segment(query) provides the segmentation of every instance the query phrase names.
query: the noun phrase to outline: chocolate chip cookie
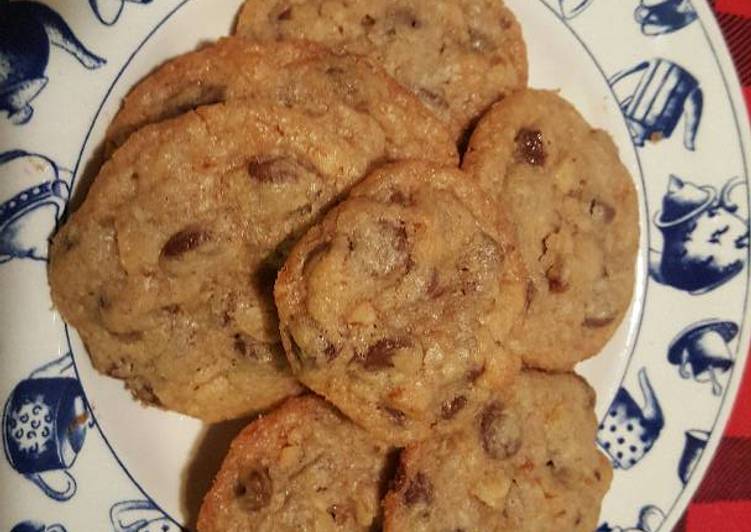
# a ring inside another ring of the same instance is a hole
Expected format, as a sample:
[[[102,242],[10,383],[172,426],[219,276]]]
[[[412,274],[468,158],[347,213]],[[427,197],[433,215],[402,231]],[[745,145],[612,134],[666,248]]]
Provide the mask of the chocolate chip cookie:
[[[470,141],[463,166],[497,201],[516,226],[519,246],[530,277],[524,317],[514,334],[513,349],[522,354],[525,364],[541,369],[566,370],[600,350],[621,322],[632,297],[639,232],[636,192],[631,177],[619,159],[617,148],[607,133],[592,128],[570,104],[552,92],[529,90],[512,95],[496,105],[481,120]]]
[[[402,162],[378,169],[352,190],[350,196],[296,243],[274,286],[283,340],[292,369],[302,382],[334,403],[341,411],[382,439],[399,444],[427,437],[431,430],[446,430],[472,415],[493,390],[504,387],[519,371],[519,356],[507,351],[504,342],[513,323],[523,309],[526,279],[509,227],[500,210],[494,208],[481,191],[460,171],[420,162]]]
[[[198,532],[334,530],[367,532],[381,527],[381,513],[380,502],[395,464],[388,446],[379,443],[321,399],[309,396],[289,400],[276,410],[252,423],[235,438],[211,489],[204,499],[197,525]]]
[[[303,39],[317,42],[352,53],[367,56],[385,67],[389,73],[419,96],[421,100],[446,122],[457,139],[487,107],[510,92],[525,86],[527,79],[526,49],[519,24],[501,0],[246,0],[238,19],[236,33],[264,41]]]
[[[224,102],[239,98],[269,99],[288,107],[303,108],[313,114],[326,114],[329,101],[333,99],[369,116],[378,123],[386,139],[385,158],[393,160],[408,158],[433,160],[445,164],[457,164],[457,154],[448,130],[415,96],[403,88],[381,69],[364,58],[334,54],[314,43],[291,42],[258,44],[239,37],[221,39],[215,43],[167,62],[135,86],[127,96],[107,132],[107,143],[110,150],[119,145],[135,130],[147,124],[177,116],[200,105]]]
[[[307,107],[289,107],[273,102],[235,100],[204,107],[143,128],[134,133],[101,169],[85,200],[52,241],[49,276],[53,300],[65,319],[78,330],[88,349],[96,369],[123,380],[139,399],[210,421],[244,416],[269,407],[301,389],[289,370],[280,341],[272,293],[276,274],[294,240],[373,165],[388,157],[388,138],[378,121],[333,97],[326,102],[326,112],[313,112]]]
[[[440,530],[537,532],[544,530],[560,530],[590,532],[596,528],[601,501],[613,477],[609,462],[595,446],[596,421],[594,413],[594,392],[583,380],[572,374],[553,375],[534,371],[524,371],[511,389],[501,393],[485,405],[469,426],[448,436],[437,436],[409,447],[402,453],[395,483],[385,499],[385,531],[425,531]]]

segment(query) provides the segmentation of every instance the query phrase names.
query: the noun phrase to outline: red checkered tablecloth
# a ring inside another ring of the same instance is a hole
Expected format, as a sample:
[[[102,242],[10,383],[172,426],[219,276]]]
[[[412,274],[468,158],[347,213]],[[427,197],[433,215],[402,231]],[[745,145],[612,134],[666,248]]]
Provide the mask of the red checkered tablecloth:
[[[674,532],[751,532],[751,364],[747,364],[744,380],[735,403],[734,410],[711,466],[681,521],[675,527]],[[751,120],[751,0],[716,0],[710,1],[736,65],[748,106],[749,116]]]

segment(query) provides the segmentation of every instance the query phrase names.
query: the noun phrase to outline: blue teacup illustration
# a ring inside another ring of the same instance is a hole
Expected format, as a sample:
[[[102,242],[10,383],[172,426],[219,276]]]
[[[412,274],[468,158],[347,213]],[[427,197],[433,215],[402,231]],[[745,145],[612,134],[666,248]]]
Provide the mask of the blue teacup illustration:
[[[564,19],[571,19],[576,17],[589,7],[593,0],[559,0],[560,13]]]
[[[631,527],[611,526],[606,522],[598,527],[596,532],[657,532],[662,525],[666,517],[664,512],[656,506],[652,505],[647,505],[642,508],[639,513],[638,520],[635,526]]]
[[[143,500],[130,500],[116,503],[112,507],[110,511],[110,517],[114,532],[179,532],[181,529],[177,524],[165,515],[149,501]]]
[[[600,446],[609,456],[614,466],[625,470],[634,466],[649,452],[658,438],[664,424],[664,418],[659,402],[647,376],[646,370],[642,368],[638,374],[639,383],[645,403],[642,408],[625,388],[620,388],[608,410],[607,414],[598,428],[597,441]]]
[[[37,260],[45,260],[47,256],[48,239],[64,209],[69,195],[70,172],[60,168],[47,157],[17,150],[0,154],[0,264],[15,258],[23,258]]]
[[[76,482],[68,470],[74,463],[83,445],[89,420],[89,416],[83,392],[78,379],[64,375],[70,372],[73,358],[68,354],[40,368],[16,385],[6,402],[3,415],[3,440],[6,456],[12,468],[35,484],[51,498],[62,501],[70,499],[76,493]]]
[[[747,259],[749,243],[749,223],[738,214],[738,206],[730,200],[734,188],[745,183],[741,178],[729,180],[719,193],[712,186],[697,186],[676,176],[670,176],[667,193],[663,198],[662,210],[655,214],[654,223],[662,233],[663,243],[662,251],[652,251],[650,258],[650,275],[657,281],[694,294],[700,294],[711,290],[729,281],[742,270]]]
[[[24,521],[14,526],[11,530],[11,532],[66,532],[65,527],[59,524],[46,525],[43,523],[35,521]]]
[[[27,1],[1,1],[0,6],[0,110],[6,111],[11,122],[18,125],[26,123],[31,119],[33,112],[30,102],[43,90],[48,81],[45,73],[49,61],[51,46],[55,46],[71,54],[82,65],[88,69],[96,69],[104,64],[105,60],[92,53],[77,38],[63,18],[55,11],[42,3]]]
[[[650,36],[655,36],[676,31],[686,26],[698,18],[698,16],[690,0],[641,0],[640,5],[636,8],[634,16],[637,22],[641,25],[641,29],[644,34]]]
[[[734,364],[732,354],[728,344],[737,336],[739,329],[736,323],[714,319],[709,319],[694,324],[683,330],[671,343],[668,349],[668,361],[672,364],[678,366],[679,374],[683,379],[692,379],[699,383],[711,382],[713,395],[720,396],[723,390],[723,386],[719,381],[718,374],[726,373]]]
[[[678,476],[683,484],[687,483],[700,459],[707,444],[710,436],[709,432],[701,430],[690,430],[685,432],[685,441],[684,448],[678,466]]]
[[[120,16],[124,8],[125,3],[129,2],[141,4],[148,4],[153,0],[89,0],[90,6],[101,23],[110,26],[116,23]]]
[[[610,78],[609,82],[616,91],[628,81],[636,82],[627,95],[620,100],[620,105],[627,122],[634,143],[639,147],[644,146],[646,140],[657,141],[671,136],[681,118],[685,117],[684,146],[690,150],[694,150],[703,107],[703,93],[696,78],[680,66],[666,59],[655,58],[619,72]]]

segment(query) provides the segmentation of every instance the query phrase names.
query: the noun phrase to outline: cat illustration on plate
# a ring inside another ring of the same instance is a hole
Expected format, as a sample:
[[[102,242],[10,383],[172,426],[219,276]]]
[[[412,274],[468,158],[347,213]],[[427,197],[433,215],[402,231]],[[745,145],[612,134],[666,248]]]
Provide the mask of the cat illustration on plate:
[[[44,89],[48,82],[46,71],[50,57],[51,47],[54,46],[70,54],[86,69],[96,69],[104,65],[106,61],[89,50],[76,36],[63,18],[55,11],[42,3],[30,1],[16,1],[0,0],[0,111],[5,111],[10,122],[17,125],[28,123],[34,113],[30,103]]]
[[[733,192],[746,182],[742,178],[730,179],[718,192],[713,186],[698,186],[676,176],[670,176],[666,193],[663,198],[662,209],[655,214],[654,223],[662,234],[662,250],[650,250],[650,276],[658,282],[696,295],[710,291],[728,282],[743,270],[747,260],[749,245],[749,220],[740,211],[739,205],[741,201],[733,199]]]
[[[88,0],[90,5],[96,16],[102,24],[109,26],[114,25],[120,17],[124,8],[126,2],[140,4],[148,4],[152,2],[152,0]]]
[[[48,240],[64,210],[70,192],[71,172],[59,166],[48,157],[19,150],[0,153],[0,264],[15,259],[29,259],[43,261],[47,258]]]

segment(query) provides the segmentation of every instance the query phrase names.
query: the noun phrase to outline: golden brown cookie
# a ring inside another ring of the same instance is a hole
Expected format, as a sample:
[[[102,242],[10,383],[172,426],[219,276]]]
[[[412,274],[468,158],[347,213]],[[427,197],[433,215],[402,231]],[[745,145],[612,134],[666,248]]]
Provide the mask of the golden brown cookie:
[[[403,451],[395,483],[385,499],[385,531],[405,531],[462,530],[468,532],[533,532],[555,530],[590,532],[596,528],[602,499],[608,488],[612,477],[610,462],[597,450],[595,442],[596,426],[594,392],[582,379],[572,374],[554,375],[524,370],[511,389],[499,394],[483,408],[470,425],[450,435],[436,435]]]
[[[279,312],[283,341],[294,372],[302,382],[334,403],[340,410],[379,437],[397,445],[426,437],[433,430],[446,430],[472,415],[490,393],[512,381],[519,369],[519,357],[505,350],[506,335],[523,308],[526,278],[507,222],[467,177],[457,170],[418,162],[387,165],[369,175],[348,197],[295,245],[276,282],[275,298]]]
[[[501,0],[266,0],[246,0],[239,16],[235,33],[263,41],[305,39],[368,57],[385,67],[386,71],[419,96],[421,100],[446,122],[456,139],[494,102],[512,91],[525,86],[527,79],[526,49],[519,24]]]
[[[530,277],[525,315],[514,335],[513,349],[522,355],[525,364],[541,369],[566,370],[600,350],[620,324],[632,297],[639,234],[637,196],[631,176],[620,161],[617,149],[607,133],[592,128],[570,104],[552,92],[527,90],[515,94],[494,106],[481,120],[471,139],[462,167],[497,200],[500,209],[507,213],[517,229],[519,247]]]
[[[457,154],[448,130],[416,97],[403,88],[381,69],[364,58],[334,54],[314,43],[292,42],[259,44],[239,37],[221,39],[217,42],[170,60],[144,79],[131,90],[107,131],[107,143],[110,148],[120,145],[132,132],[145,125],[174,117],[197,106],[239,99],[266,99],[315,114],[326,114],[329,100],[335,100],[369,116],[378,123],[386,139],[386,152],[383,158],[393,160],[409,158],[432,160],[447,164],[457,164]]]
[[[302,389],[290,373],[280,341],[272,291],[277,270],[297,236],[375,164],[389,156],[389,140],[377,120],[333,98],[327,101],[325,112],[313,112],[307,107],[285,107],[272,102],[235,100],[209,106],[139,129],[104,165],[82,205],[53,239],[49,274],[53,300],[67,322],[76,327],[87,346],[96,369],[123,380],[139,399],[210,421],[239,417],[267,408]]]
[[[197,525],[198,532],[291,531],[357,531],[366,532],[379,528],[382,520],[380,502],[394,466],[389,447],[378,442],[321,399],[310,396],[290,399],[277,409],[253,422],[235,438],[211,489],[203,501]]]

